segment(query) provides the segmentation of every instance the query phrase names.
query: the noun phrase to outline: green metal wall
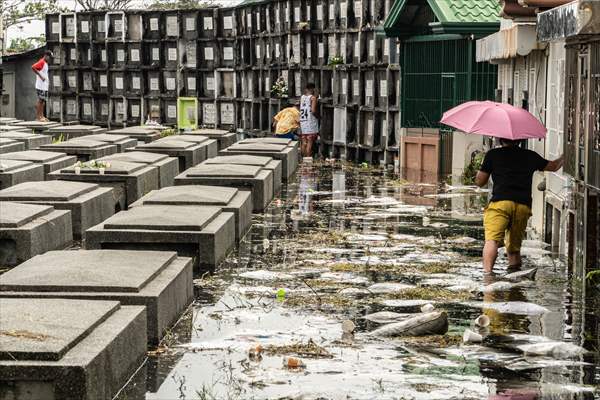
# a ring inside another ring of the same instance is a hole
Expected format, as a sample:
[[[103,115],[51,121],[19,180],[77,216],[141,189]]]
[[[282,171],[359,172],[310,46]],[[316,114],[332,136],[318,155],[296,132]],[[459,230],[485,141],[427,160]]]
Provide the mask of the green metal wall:
[[[414,39],[403,43],[402,88],[402,127],[438,127],[442,114],[447,110],[466,101],[473,100],[493,100],[497,81],[497,66],[486,63],[476,63],[475,58],[475,41],[453,35],[439,35],[439,41],[435,35],[420,39]]]

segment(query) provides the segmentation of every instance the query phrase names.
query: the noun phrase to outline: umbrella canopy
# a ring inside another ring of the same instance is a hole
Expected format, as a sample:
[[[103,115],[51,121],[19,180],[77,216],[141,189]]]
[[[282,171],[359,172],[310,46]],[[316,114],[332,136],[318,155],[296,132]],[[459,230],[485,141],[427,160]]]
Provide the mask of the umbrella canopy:
[[[441,123],[451,126],[465,132],[513,140],[536,138],[545,138],[547,130],[540,122],[540,121],[526,110],[508,104],[489,101],[472,101],[461,104],[444,113]]]

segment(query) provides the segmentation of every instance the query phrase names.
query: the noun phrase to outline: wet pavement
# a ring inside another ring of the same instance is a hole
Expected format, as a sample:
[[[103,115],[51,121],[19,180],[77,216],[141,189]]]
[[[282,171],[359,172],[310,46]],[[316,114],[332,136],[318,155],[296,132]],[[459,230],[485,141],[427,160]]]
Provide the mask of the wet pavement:
[[[489,193],[475,188],[443,183],[407,182],[384,170],[344,164],[317,163],[301,167],[296,181],[287,186],[264,214],[255,215],[253,228],[240,247],[214,275],[196,278],[196,302],[159,349],[149,352],[149,360],[118,398],[124,400],[144,390],[146,399],[586,399],[599,399],[600,366],[598,354],[600,311],[599,294],[587,292],[581,280],[569,275],[570,267],[541,242],[531,240],[524,243],[524,269],[538,267],[535,279],[510,281],[501,277],[507,270],[504,256],[498,258],[496,278],[483,279],[480,256],[483,243],[482,212]],[[448,313],[448,333],[421,337],[379,337],[369,333],[384,324],[419,314],[421,306],[428,303]],[[502,340],[508,334],[526,334],[525,343],[554,340],[583,345],[589,352],[585,354],[542,350],[542,355],[530,355]],[[463,333],[482,312],[490,319],[489,336],[501,339],[480,344],[463,344]],[[342,325],[355,326],[354,333],[343,332]]]

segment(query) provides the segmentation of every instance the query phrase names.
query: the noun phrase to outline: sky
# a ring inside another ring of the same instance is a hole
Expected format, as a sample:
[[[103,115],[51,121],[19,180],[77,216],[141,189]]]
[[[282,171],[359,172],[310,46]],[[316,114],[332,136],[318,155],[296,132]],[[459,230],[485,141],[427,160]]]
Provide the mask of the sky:
[[[13,38],[20,38],[35,37],[44,34],[45,28],[43,21],[33,21],[33,22],[9,28],[6,33],[6,45],[8,46]],[[59,0],[60,5],[70,9],[75,7],[75,0]],[[237,5],[242,0],[222,0],[217,2],[225,6]],[[139,4],[141,5],[149,0],[138,0]]]

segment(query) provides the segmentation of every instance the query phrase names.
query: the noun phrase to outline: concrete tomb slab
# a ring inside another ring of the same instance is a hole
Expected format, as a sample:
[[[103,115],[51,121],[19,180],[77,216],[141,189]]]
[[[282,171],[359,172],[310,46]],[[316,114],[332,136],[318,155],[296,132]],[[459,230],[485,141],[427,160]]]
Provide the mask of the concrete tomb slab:
[[[84,136],[95,134],[100,134],[106,132],[106,128],[103,128],[99,126],[91,125],[74,124],[72,125],[68,125],[52,127],[46,130],[43,134],[51,135],[55,139],[62,138],[62,140],[67,140]]]
[[[143,306],[122,306],[116,301],[100,301],[40,298],[24,300],[3,297],[0,301],[0,343],[0,387],[5,398],[25,398],[70,400],[81,399],[87,400],[110,399],[115,395],[139,367],[146,356],[146,312]]]
[[[37,133],[45,132],[51,128],[63,127],[60,123],[53,121],[48,121],[46,122],[34,120],[32,121],[24,121],[18,122],[11,124],[11,125],[20,127],[30,129]]]
[[[107,188],[94,184],[79,182],[53,180],[39,182],[28,182],[19,184],[0,191],[0,201],[10,201],[23,203],[52,205],[56,209],[71,211],[73,238],[81,239],[88,228],[97,224],[114,214],[113,188]]]
[[[98,225],[88,230],[86,234],[86,248],[91,249],[165,250],[177,251],[180,256],[193,257],[195,266],[203,268],[215,268],[235,245],[235,219],[233,213],[224,212],[220,207],[210,206],[143,205],[117,214]]]
[[[282,170],[282,161],[269,157],[240,154],[239,155],[223,156],[219,156],[206,160],[204,164],[232,164],[247,165],[260,166],[273,172],[273,183],[274,193],[278,193],[281,189],[283,168]]]
[[[168,139],[164,138],[153,142],[140,145],[135,148],[135,151],[140,151],[164,154],[170,156],[179,158],[179,170],[183,171],[196,165],[205,160],[207,152],[206,145],[205,143],[195,143],[187,141]],[[127,149],[127,151],[133,151],[133,149]]]
[[[137,139],[135,139],[125,135],[120,135],[112,134],[103,133],[99,134],[94,134],[78,138],[72,140],[93,140],[107,143],[112,144],[117,146],[117,152],[122,153],[128,148],[132,148],[136,147],[138,143]]]
[[[0,266],[7,266],[11,267],[21,263],[36,255],[52,250],[63,249],[71,245],[73,237],[70,210],[55,210],[52,206],[9,202],[0,202]]]
[[[177,320],[193,299],[193,271],[191,258],[177,257],[176,252],[158,251],[107,250],[81,250],[79,251],[52,251],[35,257],[0,276],[0,297],[44,297],[78,299],[99,299],[120,301],[123,305],[141,305],[147,307],[148,330],[148,341],[156,345]]]
[[[77,156],[78,160],[83,161],[88,161],[116,153],[118,150],[118,146],[105,142],[83,138],[76,139],[40,146],[41,150],[62,152],[71,155]]]
[[[6,131],[4,132],[0,132],[0,138],[5,138],[20,142],[24,144],[25,150],[35,149],[42,145],[51,143],[51,139],[49,136],[27,132],[17,131]]]
[[[25,150],[25,145],[21,142],[12,139],[0,137],[0,154],[12,152]]]
[[[0,189],[4,189],[24,182],[44,180],[44,170],[43,166],[27,161],[13,160],[0,158]]]
[[[296,141],[291,141],[288,145],[275,143],[261,142],[245,142],[238,142],[225,149],[220,151],[219,155],[224,156],[228,155],[243,154],[271,157],[282,161],[282,166],[283,180],[286,181],[293,177],[298,167],[298,160],[299,154]]]
[[[14,124],[18,122],[22,122],[23,121],[12,117],[0,117],[0,125],[5,125]]]
[[[10,125],[4,125],[0,124],[0,132],[18,132],[33,133],[32,129],[27,128]]]
[[[159,188],[159,169],[154,166],[145,164],[122,161],[111,161],[107,161],[109,166],[104,168],[104,172],[102,175],[99,168],[81,167],[79,169],[74,165],[62,169],[48,174],[48,179],[94,183],[113,189],[114,203],[117,210],[125,209],[131,204],[150,191]]]
[[[184,186],[177,186],[167,187],[160,190],[150,192],[132,205],[133,207],[147,205],[219,206],[223,211],[233,213],[235,217],[236,229],[236,240],[240,240],[245,234],[251,226],[252,210],[252,201],[251,192],[247,191],[242,191],[235,188],[215,186],[207,186],[188,185]]]
[[[198,130],[186,131],[183,133],[186,135],[199,135],[207,137],[218,141],[218,146],[219,150],[225,149],[233,144],[237,141],[237,134],[226,130],[216,129],[196,129]]]
[[[202,144],[206,146],[205,148],[206,150],[205,160],[214,157],[216,157],[219,149],[217,141],[203,136],[197,135],[177,134],[179,135],[174,135],[168,136],[161,140],[177,140],[187,142]]]
[[[56,170],[75,164],[77,161],[77,157],[58,152],[53,152],[38,150],[27,150],[25,151],[9,153],[0,155],[0,163],[4,160],[14,160],[27,161],[42,165],[44,168],[44,174],[46,180],[47,178],[47,174]]]
[[[251,190],[252,194],[253,212],[262,212],[273,198],[273,173],[269,170],[257,166],[247,165],[225,164],[204,164],[205,163],[185,171],[175,178],[175,185],[215,185],[233,187],[243,190]]]
[[[158,168],[159,178],[159,187],[161,188],[173,185],[175,176],[177,176],[179,172],[179,162],[178,158],[168,156],[163,154],[137,151],[129,151],[131,152],[120,153],[116,153],[112,155],[99,158],[98,161],[106,161],[110,162],[119,161],[137,163],[155,167]]]
[[[142,142],[147,143],[160,139],[160,130],[152,128],[146,127],[136,126],[131,127],[127,127],[106,132],[107,134],[111,134],[122,135],[128,136]]]

